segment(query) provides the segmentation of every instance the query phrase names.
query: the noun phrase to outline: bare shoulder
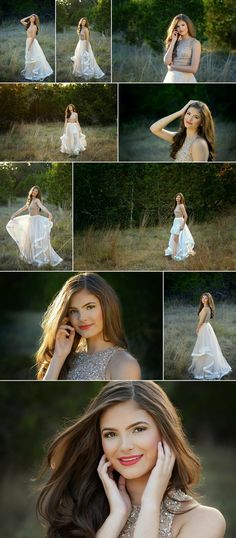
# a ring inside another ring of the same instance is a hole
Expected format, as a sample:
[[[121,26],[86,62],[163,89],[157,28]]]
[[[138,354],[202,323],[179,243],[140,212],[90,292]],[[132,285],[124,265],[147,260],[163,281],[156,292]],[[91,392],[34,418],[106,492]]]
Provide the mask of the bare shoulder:
[[[192,145],[193,150],[194,148],[207,149],[208,151],[208,146],[206,140],[202,137],[199,136],[199,137],[195,139]]]
[[[193,45],[199,47],[201,47],[201,45],[200,41],[195,38],[193,38]]]
[[[117,349],[112,358],[110,362],[108,367],[110,379],[123,379],[127,380],[134,379],[141,379],[141,374],[140,367],[137,360],[127,351],[122,349]]]
[[[179,526],[179,531],[175,534],[175,538],[189,538],[191,535],[191,538],[199,538],[200,535],[203,538],[224,538],[226,527],[226,523],[224,518],[220,511],[214,508],[197,504],[195,508],[179,516],[182,520]]]

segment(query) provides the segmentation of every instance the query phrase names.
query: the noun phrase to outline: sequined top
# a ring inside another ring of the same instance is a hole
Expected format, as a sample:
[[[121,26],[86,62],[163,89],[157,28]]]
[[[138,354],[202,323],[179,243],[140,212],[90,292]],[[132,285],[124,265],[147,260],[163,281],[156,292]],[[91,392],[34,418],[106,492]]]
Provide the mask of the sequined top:
[[[176,205],[175,209],[174,210],[174,214],[176,218],[180,218],[183,217],[182,212],[179,206],[180,205]]]
[[[73,354],[69,360],[69,369],[65,378],[65,379],[70,380],[106,380],[106,373],[108,365],[111,360],[114,356],[117,351],[122,348],[114,347],[110,347],[105,350],[97,352],[90,354],[85,351],[80,351]]]
[[[30,216],[32,216],[39,215],[40,211],[40,209],[38,203],[36,201],[32,201],[28,207],[28,211]]]
[[[183,501],[189,501],[193,499],[180,490],[171,490],[170,494],[171,498],[167,496],[161,504],[160,515],[160,520],[159,533],[158,538],[173,538],[172,533],[172,528],[174,516],[182,509],[181,505]],[[118,538],[132,538],[134,533],[140,510],[140,506],[133,506],[131,512],[127,521],[124,528]]]
[[[182,146],[178,151],[176,154],[175,161],[178,162],[193,162],[193,160],[191,150],[192,145],[194,141],[198,138],[198,134],[193,135],[195,136],[190,137],[186,137],[184,142]]]
[[[182,40],[178,41],[176,48],[176,54],[173,59],[173,68],[179,66],[187,66],[191,65],[193,49],[194,42],[196,41],[195,38],[191,38],[184,40]]]
[[[209,307],[204,308],[200,311],[199,316],[199,317],[203,315],[204,315],[203,323],[208,323],[210,321],[211,317],[211,311]]]

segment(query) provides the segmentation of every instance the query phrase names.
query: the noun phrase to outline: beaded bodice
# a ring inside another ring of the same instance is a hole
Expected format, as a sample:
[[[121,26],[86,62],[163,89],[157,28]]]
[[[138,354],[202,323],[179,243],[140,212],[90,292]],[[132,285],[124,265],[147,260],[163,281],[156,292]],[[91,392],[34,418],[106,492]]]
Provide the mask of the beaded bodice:
[[[191,65],[191,64],[193,49],[194,38],[188,38],[190,39],[182,40],[178,41],[178,43],[176,49],[176,54],[173,59],[173,67],[178,66],[187,66]]]
[[[164,501],[161,505],[160,515],[160,519],[159,534],[158,538],[172,538],[172,529],[173,521],[175,514],[180,511],[182,502],[192,500],[192,498],[180,490],[172,490],[170,494],[172,498],[166,497]],[[124,528],[118,538],[132,538],[134,533],[135,528],[138,518],[141,507],[135,506],[132,509],[128,519]]]
[[[110,347],[105,350],[97,352],[90,354],[85,351],[75,352],[69,360],[69,369],[65,379],[70,380],[106,380],[106,371],[109,363],[112,358],[117,351],[118,347]]]
[[[203,311],[205,312],[204,321],[202,322],[206,323],[210,322],[211,316],[211,312],[210,308],[207,308]],[[199,318],[203,312],[202,313],[202,309],[200,313],[199,314]]]
[[[191,152],[191,148],[193,143],[198,137],[197,133],[196,135],[190,137],[186,137],[184,142],[182,146],[178,151],[176,154],[175,161],[178,162],[193,162],[193,160]]]
[[[177,204],[174,210],[174,212],[175,218],[179,218],[183,217],[181,210]]]
[[[40,211],[40,209],[36,201],[32,201],[28,207],[28,211],[30,216],[32,216],[39,215]]]

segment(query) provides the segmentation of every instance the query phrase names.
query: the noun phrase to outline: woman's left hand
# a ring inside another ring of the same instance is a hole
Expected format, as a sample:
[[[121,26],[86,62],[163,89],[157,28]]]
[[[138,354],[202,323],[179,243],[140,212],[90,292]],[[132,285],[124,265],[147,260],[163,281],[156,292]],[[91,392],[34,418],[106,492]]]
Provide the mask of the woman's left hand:
[[[142,496],[141,505],[145,504],[149,505],[151,504],[156,506],[157,503],[161,503],[162,500],[171,477],[175,461],[175,456],[173,451],[165,441],[163,441],[158,443],[158,451],[157,462],[152,470]]]
[[[49,213],[48,217],[51,222],[53,219],[53,217],[51,213]]]

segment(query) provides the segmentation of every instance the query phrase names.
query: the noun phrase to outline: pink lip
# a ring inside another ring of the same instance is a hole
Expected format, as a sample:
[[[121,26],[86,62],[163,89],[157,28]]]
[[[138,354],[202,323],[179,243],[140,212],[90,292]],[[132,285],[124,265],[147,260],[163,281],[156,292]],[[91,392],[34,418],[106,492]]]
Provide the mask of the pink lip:
[[[191,123],[186,120],[186,122],[188,125],[192,125],[192,123]]]
[[[89,329],[94,325],[92,324],[89,325],[79,326],[79,329],[82,330],[88,330]]]
[[[118,458],[120,463],[125,466],[130,466],[135,464],[139,462],[143,456],[143,454],[139,455],[133,455],[128,457],[124,457]]]

